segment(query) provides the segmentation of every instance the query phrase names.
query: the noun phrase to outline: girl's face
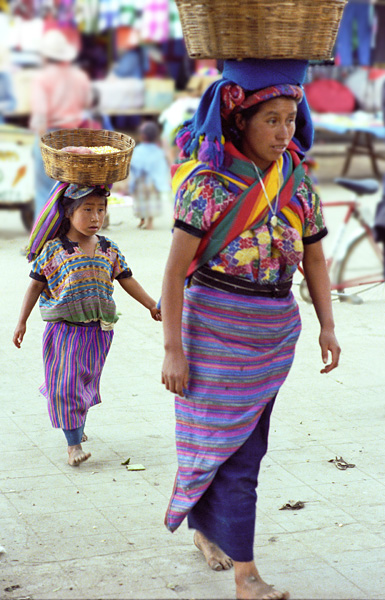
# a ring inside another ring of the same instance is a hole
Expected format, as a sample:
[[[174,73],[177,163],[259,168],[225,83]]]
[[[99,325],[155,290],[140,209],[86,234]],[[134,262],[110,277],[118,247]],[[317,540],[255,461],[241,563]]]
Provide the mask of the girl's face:
[[[69,216],[70,228],[69,234],[73,231],[77,232],[86,237],[90,237],[96,234],[102,227],[106,213],[106,199],[95,194],[90,194],[78,208],[74,210],[73,214]]]
[[[294,99],[286,97],[278,97],[265,102],[261,105],[260,109],[254,116],[247,120],[239,113],[235,115],[235,122],[241,133],[241,147],[243,154],[255,163],[262,170],[266,169],[284,153],[295,132],[295,121],[297,113],[297,105]]]

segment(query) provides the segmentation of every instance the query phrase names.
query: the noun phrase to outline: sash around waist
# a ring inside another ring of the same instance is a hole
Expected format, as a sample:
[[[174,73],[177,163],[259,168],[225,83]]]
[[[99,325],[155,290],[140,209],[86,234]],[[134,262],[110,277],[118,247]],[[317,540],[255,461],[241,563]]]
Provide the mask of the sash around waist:
[[[292,279],[274,284],[262,284],[226,274],[209,268],[210,267],[203,266],[194,272],[191,278],[189,286],[194,285],[201,285],[222,291],[238,294],[256,296],[262,296],[282,298],[288,295],[292,286]]]

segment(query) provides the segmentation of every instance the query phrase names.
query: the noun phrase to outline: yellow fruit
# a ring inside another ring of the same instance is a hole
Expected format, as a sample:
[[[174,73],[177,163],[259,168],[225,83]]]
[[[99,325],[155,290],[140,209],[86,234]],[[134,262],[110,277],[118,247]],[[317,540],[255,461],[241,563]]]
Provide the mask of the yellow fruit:
[[[95,146],[93,147],[89,147],[94,153],[99,154],[103,154],[114,153],[119,151],[118,149],[111,146]]]

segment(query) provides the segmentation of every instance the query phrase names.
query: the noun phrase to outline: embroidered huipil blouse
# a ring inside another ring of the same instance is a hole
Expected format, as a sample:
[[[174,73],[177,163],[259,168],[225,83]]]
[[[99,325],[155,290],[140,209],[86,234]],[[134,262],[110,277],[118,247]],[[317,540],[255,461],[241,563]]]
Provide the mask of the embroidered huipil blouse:
[[[300,227],[301,231],[291,226],[285,215],[285,209],[278,213],[278,226],[273,228],[267,216],[263,225],[255,230],[246,230],[209,261],[206,265],[216,271],[263,284],[272,284],[290,280],[303,257],[304,245],[316,242],[327,234],[319,196],[314,192],[310,178],[306,174],[296,193],[287,208],[292,211],[303,213],[303,223]],[[186,180],[178,190],[174,213],[175,227],[201,238],[229,204],[235,200],[236,195],[228,190],[224,183],[219,181],[214,175],[205,174]]]
[[[87,256],[77,243],[71,241],[65,236],[47,242],[37,259],[33,262],[30,277],[39,281],[46,282],[46,286],[40,296],[39,305],[41,315],[44,321],[66,321],[72,323],[88,323],[92,321],[100,321],[103,328],[108,328],[118,320],[115,303],[112,297],[114,279],[128,278],[132,276],[132,272],[128,267],[124,257],[115,242],[99,235],[94,257]]]

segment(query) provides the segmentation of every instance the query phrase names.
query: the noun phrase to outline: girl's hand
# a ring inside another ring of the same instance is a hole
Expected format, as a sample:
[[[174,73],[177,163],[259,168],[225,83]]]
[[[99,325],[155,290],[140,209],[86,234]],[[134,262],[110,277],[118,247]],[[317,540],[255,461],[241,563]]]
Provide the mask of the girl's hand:
[[[155,305],[149,309],[151,314],[151,316],[154,320],[158,321],[162,321],[161,309],[159,308]]]
[[[183,389],[187,389],[189,370],[187,361],[183,351],[169,351],[166,352],[162,370],[162,382],[169,391],[181,397],[184,397]]]
[[[321,346],[322,360],[326,366],[319,372],[324,373],[328,373],[334,369],[338,366],[341,349],[335,336],[334,329],[324,330],[326,329],[321,329],[319,340],[320,348]],[[330,351],[331,355],[331,363],[327,364]]]
[[[26,325],[24,324],[18,324],[15,330],[13,337],[13,341],[14,345],[18,348],[20,348],[26,331]]]

